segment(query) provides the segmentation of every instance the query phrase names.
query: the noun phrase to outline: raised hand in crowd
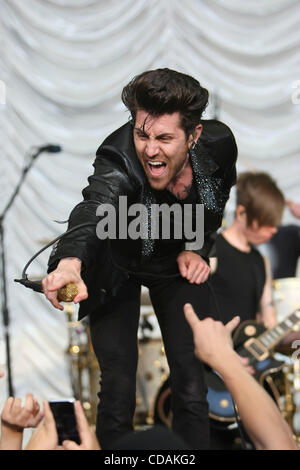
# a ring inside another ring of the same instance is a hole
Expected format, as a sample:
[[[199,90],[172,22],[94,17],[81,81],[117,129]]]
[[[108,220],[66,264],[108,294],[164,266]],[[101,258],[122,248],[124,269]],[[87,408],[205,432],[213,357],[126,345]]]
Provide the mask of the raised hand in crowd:
[[[81,443],[78,445],[76,442],[67,440],[63,442],[63,448],[66,450],[99,450],[101,449],[95,433],[90,427],[83,410],[80,401],[75,401],[75,414],[77,423],[77,427]]]
[[[0,450],[22,450],[23,430],[26,428],[36,427],[43,417],[43,413],[40,412],[40,407],[37,401],[32,394],[28,393],[23,407],[21,398],[9,397],[5,403],[1,415],[1,429]]]
[[[34,432],[32,436],[25,449],[26,450],[57,450],[63,448],[58,446],[58,436],[55,421],[49,403],[44,400],[43,405],[44,417]]]
[[[232,344],[231,333],[239,323],[239,317],[234,317],[225,327],[221,322],[208,318],[200,321],[190,304],[185,304],[184,309],[185,317],[191,328],[194,336],[195,354],[199,359],[205,362],[220,374],[237,407],[241,419],[250,438],[257,449],[266,450],[299,450],[293,437],[291,429],[283,418],[274,402],[261,385],[247,371],[241,362],[238,355],[233,349]]]
[[[225,327],[221,322],[216,321],[209,317],[201,321],[194,312],[193,307],[189,304],[185,304],[184,308],[184,312],[186,319],[191,327],[194,337],[195,354],[199,359],[208,364],[214,369],[221,371],[226,365],[228,361],[233,357],[240,358],[233,349],[233,345],[231,335],[232,331],[238,326],[240,319],[238,316],[234,317]],[[240,364],[242,364],[239,358]]]
[[[90,427],[86,418],[80,402],[78,401],[75,402],[75,412],[78,431],[81,442],[79,445],[72,441],[64,441],[61,446],[58,443],[58,436],[54,417],[49,404],[46,400],[44,403],[44,418],[36,429],[27,445],[25,450],[101,450],[98,441],[94,432]]]

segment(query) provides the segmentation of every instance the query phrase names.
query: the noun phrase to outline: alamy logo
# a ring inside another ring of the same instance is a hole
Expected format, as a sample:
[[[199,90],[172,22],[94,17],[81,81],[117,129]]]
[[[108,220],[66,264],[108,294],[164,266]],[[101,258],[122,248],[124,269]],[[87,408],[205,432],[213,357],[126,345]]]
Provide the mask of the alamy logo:
[[[204,208],[203,204],[196,204],[193,218],[193,205],[175,203],[170,206],[166,204],[152,204],[149,210],[145,205],[137,203],[128,206],[127,201],[127,196],[120,196],[118,211],[114,205],[108,203],[99,205],[95,214],[103,218],[97,223],[96,232],[99,239],[130,239],[134,240],[141,239],[159,239],[168,240],[172,238],[178,240],[183,239],[186,241],[185,248],[188,250],[202,249],[204,241]]]

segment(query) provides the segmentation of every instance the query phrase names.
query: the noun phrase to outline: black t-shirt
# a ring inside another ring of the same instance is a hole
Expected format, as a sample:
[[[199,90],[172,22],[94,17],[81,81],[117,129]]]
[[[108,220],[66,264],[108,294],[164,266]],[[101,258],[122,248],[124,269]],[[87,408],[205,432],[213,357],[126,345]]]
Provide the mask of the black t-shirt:
[[[211,277],[211,284],[214,290],[217,300],[223,323],[226,323],[238,314],[242,321],[254,319],[259,309],[259,302],[261,298],[266,278],[264,261],[262,256],[253,246],[248,254],[232,246],[220,233],[216,240],[216,248],[218,263],[216,272]]]
[[[181,226],[182,230],[182,239],[175,239],[174,222],[174,216],[173,212],[170,212],[170,237],[166,239],[163,239],[162,234],[162,220],[160,217],[160,235],[159,239],[155,240],[155,246],[154,257],[158,258],[170,255],[173,256],[178,255],[184,248],[185,243],[184,230],[184,206],[187,204],[191,204],[193,208],[192,210],[193,218],[192,228],[195,230],[195,216],[196,212],[194,209],[197,202],[197,196],[194,179],[191,188],[186,198],[182,199],[177,198],[173,193],[166,189],[159,191],[155,190],[154,192],[156,200],[159,205],[166,204],[170,207],[174,204],[179,204],[181,208],[182,220]]]

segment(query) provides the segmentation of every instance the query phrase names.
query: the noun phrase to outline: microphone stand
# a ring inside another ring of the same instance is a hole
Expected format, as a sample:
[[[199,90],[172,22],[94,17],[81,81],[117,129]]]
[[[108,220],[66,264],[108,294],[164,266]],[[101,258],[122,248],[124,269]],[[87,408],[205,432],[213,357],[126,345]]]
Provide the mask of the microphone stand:
[[[16,187],[5,208],[0,216],[0,241],[1,263],[1,274],[2,296],[2,314],[4,330],[4,338],[6,354],[7,375],[9,396],[14,396],[14,391],[13,387],[11,363],[10,346],[10,338],[9,334],[10,318],[7,300],[6,268],[4,236],[4,219],[19,192],[26,175],[41,152],[48,150],[40,146],[35,153],[31,155],[31,160],[28,165],[24,167],[19,182]]]

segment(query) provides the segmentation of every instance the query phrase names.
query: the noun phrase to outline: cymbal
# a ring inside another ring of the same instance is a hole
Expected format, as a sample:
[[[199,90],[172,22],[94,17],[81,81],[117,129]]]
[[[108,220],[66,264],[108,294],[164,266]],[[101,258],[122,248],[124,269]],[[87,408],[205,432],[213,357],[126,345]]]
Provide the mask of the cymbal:
[[[52,242],[53,241],[55,237],[51,239],[44,238],[46,239],[41,239],[35,241],[40,245],[44,245],[43,246],[48,244]]]

